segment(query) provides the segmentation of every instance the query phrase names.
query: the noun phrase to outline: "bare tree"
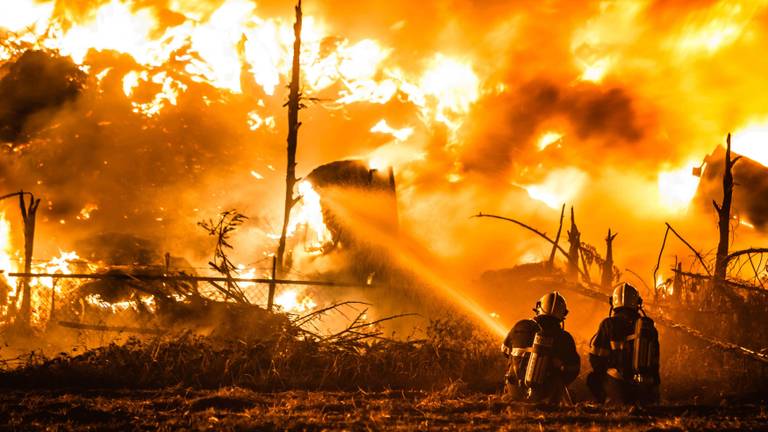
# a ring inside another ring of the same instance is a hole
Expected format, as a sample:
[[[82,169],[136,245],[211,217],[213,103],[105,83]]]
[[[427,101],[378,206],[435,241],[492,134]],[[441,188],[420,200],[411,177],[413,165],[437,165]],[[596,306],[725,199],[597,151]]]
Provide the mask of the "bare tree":
[[[300,196],[294,196],[294,187],[297,181],[295,173],[298,131],[301,124],[298,118],[298,113],[301,108],[300,77],[300,61],[301,39],[302,17],[301,0],[299,0],[295,8],[296,20],[294,26],[294,42],[291,81],[289,86],[288,113],[288,124],[286,182],[283,223],[276,256],[277,275],[283,275],[285,271],[284,266],[284,257],[286,245],[287,228],[289,224],[291,210],[300,199]]]
[[[730,234],[731,208],[734,183],[732,169],[741,156],[731,159],[731,136],[729,132],[726,141],[726,151],[724,164],[723,185],[723,199],[720,205],[713,200],[713,203],[718,215],[719,241],[717,249],[713,282],[713,286],[716,292],[724,293],[725,289],[725,282],[727,274]]]
[[[567,274],[575,280],[578,279],[579,267],[579,261],[581,245],[581,234],[576,225],[574,212],[574,208],[571,206],[571,226],[567,233],[568,235],[569,246]]]
[[[612,288],[614,272],[613,269],[614,265],[613,260],[613,241],[619,233],[612,233],[609,228],[606,240],[606,256],[602,266],[601,285],[604,290],[609,290]]]
[[[24,228],[24,272],[28,274],[31,270],[34,242],[34,237],[36,221],[36,213],[40,203],[40,198],[35,199],[34,195],[29,194],[30,197],[28,205],[25,198],[26,194],[23,191],[19,193],[19,202]],[[23,279],[23,294],[21,308],[20,310],[22,319],[25,324],[30,324],[31,318],[31,288],[29,276]]]

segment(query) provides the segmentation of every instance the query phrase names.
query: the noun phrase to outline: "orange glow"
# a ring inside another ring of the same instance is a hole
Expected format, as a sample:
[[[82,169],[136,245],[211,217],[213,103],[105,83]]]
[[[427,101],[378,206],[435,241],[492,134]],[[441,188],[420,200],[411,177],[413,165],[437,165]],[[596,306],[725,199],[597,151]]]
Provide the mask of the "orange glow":
[[[5,28],[12,32],[20,32],[30,27],[34,28],[36,34],[47,26],[47,22],[50,18],[55,5],[54,1],[44,2],[39,2],[35,0],[14,0],[13,5],[6,4],[0,15],[0,28]]]
[[[301,197],[301,201],[296,205],[292,212],[290,223],[287,230],[287,235],[290,237],[295,235],[299,228],[306,229],[307,237],[305,237],[305,248],[307,252],[315,253],[319,253],[324,245],[332,240],[332,236],[324,222],[320,201],[320,197],[309,181],[303,180],[297,184],[298,193]]]
[[[470,63],[447,57],[438,53],[430,62],[427,70],[421,78],[418,90],[411,88],[412,92],[406,91],[416,104],[422,106],[425,113],[432,114],[428,116],[444,124],[455,132],[462,124],[461,117],[468,112],[472,104],[479,98],[480,90],[480,82]],[[434,105],[428,104],[426,99],[435,99]]]
[[[759,7],[765,6],[765,1],[744,2],[719,1],[711,7],[693,15],[689,23],[683,29],[676,43],[678,51],[684,55],[702,53],[710,55],[725,47],[734,43],[739,39]]]
[[[697,190],[700,178],[693,175],[692,170],[700,164],[692,162],[680,168],[664,170],[660,171],[658,175],[658,187],[660,202],[664,207],[674,212],[686,210],[689,204],[694,197]]]
[[[744,127],[737,130],[733,133],[731,141],[732,151],[751,159],[765,166],[768,166],[768,121],[761,121],[753,122]]]
[[[8,281],[7,273],[12,272],[15,270],[12,257],[14,252],[10,237],[11,229],[10,224],[5,215],[5,212],[0,212],[0,269],[3,273],[3,277]],[[14,288],[16,283],[12,284]]]
[[[553,209],[559,209],[565,203],[571,202],[577,197],[587,180],[587,174],[580,170],[575,168],[565,168],[567,169],[554,170],[547,174],[543,182],[538,184],[523,185],[522,187],[527,191],[530,197],[543,203]]]
[[[376,133],[390,134],[396,139],[400,141],[404,141],[408,139],[413,133],[413,128],[408,127],[399,129],[395,129],[388,124],[386,120],[382,120],[372,127],[370,131]]]
[[[303,293],[300,293],[297,289],[289,288],[281,289],[275,297],[274,301],[277,306],[285,312],[292,313],[303,313],[308,312],[317,307],[317,304],[308,296]]]
[[[563,134],[553,131],[548,131],[541,136],[538,141],[538,148],[540,151],[545,149],[551,145],[559,142],[563,139]]]

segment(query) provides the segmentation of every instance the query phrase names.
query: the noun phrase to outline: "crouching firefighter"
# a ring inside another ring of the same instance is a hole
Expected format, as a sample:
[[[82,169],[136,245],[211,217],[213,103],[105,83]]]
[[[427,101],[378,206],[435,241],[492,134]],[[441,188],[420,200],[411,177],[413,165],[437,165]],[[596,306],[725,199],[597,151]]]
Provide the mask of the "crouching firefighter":
[[[591,339],[589,359],[593,370],[587,377],[587,384],[598,402],[609,402],[623,404],[650,404],[658,401],[660,380],[659,373],[659,346],[658,333],[651,318],[647,317],[642,308],[642,300],[636,288],[626,283],[614,290],[611,297],[609,317],[603,320],[596,335]]]
[[[515,324],[503,342],[502,351],[509,359],[508,371],[505,376],[505,392],[515,399],[540,402],[557,403],[564,401],[570,402],[567,386],[578,376],[580,368],[580,358],[577,352],[573,337],[564,328],[564,320],[568,312],[564,297],[556,291],[544,296],[538,301],[534,310],[536,316],[532,319],[524,319]]]

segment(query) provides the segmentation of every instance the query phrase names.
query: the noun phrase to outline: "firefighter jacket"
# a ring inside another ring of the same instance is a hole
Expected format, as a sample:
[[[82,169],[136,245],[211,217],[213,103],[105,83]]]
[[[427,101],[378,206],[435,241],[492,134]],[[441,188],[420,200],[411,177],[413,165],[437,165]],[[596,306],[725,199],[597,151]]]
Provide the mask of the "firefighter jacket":
[[[616,379],[627,381],[637,380],[639,371],[635,370],[633,362],[636,334],[636,324],[641,318],[639,313],[632,309],[622,308],[614,311],[613,315],[602,321],[597,332],[590,342],[590,350],[589,359],[593,370],[598,376],[607,374]],[[648,370],[642,371],[645,379],[651,379],[654,384],[660,384],[659,371],[659,346],[658,333],[649,317],[643,317],[650,325],[650,331],[645,337],[650,338],[647,342],[650,347],[651,357]]]
[[[577,352],[573,337],[561,327],[561,322],[553,317],[545,316],[538,316],[533,319],[522,320],[515,324],[508,334],[503,343],[502,350],[510,359],[510,365],[507,380],[510,384],[521,385],[526,372],[527,365],[537,332],[541,331],[543,335],[554,337],[552,360],[549,364],[548,376],[567,386],[578,376],[580,369],[580,357]]]

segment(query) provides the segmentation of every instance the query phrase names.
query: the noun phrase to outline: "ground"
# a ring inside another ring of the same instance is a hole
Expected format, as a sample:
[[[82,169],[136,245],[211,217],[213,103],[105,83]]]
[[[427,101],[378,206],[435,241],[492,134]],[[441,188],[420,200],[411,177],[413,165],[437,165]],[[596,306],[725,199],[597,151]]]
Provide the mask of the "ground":
[[[180,388],[146,391],[80,390],[76,392],[58,391],[6,391],[0,398],[0,431],[33,430],[88,430],[111,431],[144,430],[489,430],[585,430],[622,428],[628,430],[668,429],[673,430],[710,429],[768,429],[768,407],[764,405],[743,405],[714,407],[674,405],[641,409],[607,408],[582,403],[571,407],[559,408],[507,402],[495,394],[472,394],[452,395],[447,392],[315,392],[297,391],[274,393],[260,393],[238,388],[205,391]]]

